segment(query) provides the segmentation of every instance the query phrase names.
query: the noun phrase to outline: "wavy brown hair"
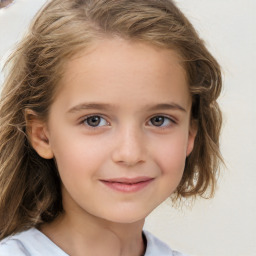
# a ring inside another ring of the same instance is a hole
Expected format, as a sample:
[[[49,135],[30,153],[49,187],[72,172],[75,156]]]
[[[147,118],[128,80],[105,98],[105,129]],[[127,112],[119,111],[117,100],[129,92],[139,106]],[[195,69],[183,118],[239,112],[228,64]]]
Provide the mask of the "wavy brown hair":
[[[191,24],[171,0],[53,0],[36,16],[28,32],[8,61],[6,68],[8,72],[1,95],[0,110],[0,239],[9,235],[40,224],[52,221],[63,211],[60,188],[60,181],[54,159],[47,160],[40,157],[31,146],[28,139],[26,123],[30,117],[26,115],[26,109],[32,110],[43,120],[47,121],[48,113],[55,96],[58,83],[62,75],[63,67],[67,60],[87,47],[96,40],[108,37],[119,37],[124,39],[148,43],[163,48],[176,50],[182,58],[193,102],[191,118],[197,122],[198,130],[193,151],[187,158],[184,174],[175,194],[178,198],[183,197],[213,195],[215,188],[216,178],[221,157],[219,149],[219,139],[222,117],[216,100],[220,93],[222,85],[220,66],[209,52]]]

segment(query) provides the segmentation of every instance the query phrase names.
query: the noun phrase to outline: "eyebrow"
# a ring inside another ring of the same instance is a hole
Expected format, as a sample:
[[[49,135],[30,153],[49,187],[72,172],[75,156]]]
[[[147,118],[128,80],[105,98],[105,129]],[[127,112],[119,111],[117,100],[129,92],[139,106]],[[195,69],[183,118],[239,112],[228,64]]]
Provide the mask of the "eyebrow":
[[[150,111],[163,110],[179,110],[183,112],[186,112],[186,109],[180,105],[176,103],[164,103],[162,104],[157,104],[149,108]]]
[[[81,103],[71,108],[66,112],[69,113],[75,113],[84,110],[96,109],[99,110],[111,110],[115,108],[115,106],[110,104],[102,103]],[[186,109],[176,103],[160,103],[162,104],[157,104],[153,106],[147,107],[148,106],[144,107],[150,111],[165,110],[178,110],[184,112],[186,112]]]
[[[114,108],[113,105],[102,103],[82,103],[80,104],[79,104],[73,107],[66,112],[69,113],[74,113],[84,110],[94,109],[103,110],[109,110]]]

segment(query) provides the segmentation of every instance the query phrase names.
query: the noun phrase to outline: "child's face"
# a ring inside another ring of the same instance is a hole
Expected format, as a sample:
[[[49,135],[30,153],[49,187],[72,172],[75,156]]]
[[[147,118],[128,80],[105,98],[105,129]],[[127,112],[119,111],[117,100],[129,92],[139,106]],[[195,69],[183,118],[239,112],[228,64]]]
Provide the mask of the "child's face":
[[[119,39],[107,39],[96,44],[92,51],[68,62],[65,71],[63,78],[60,82],[60,90],[51,108],[49,119],[45,132],[49,142],[49,148],[55,156],[63,186],[63,205],[67,213],[71,208],[81,216],[89,214],[112,222],[130,223],[144,219],[148,214],[174,191],[179,183],[183,173],[186,156],[192,151],[195,133],[190,127],[190,119],[191,99],[186,81],[185,72],[181,66],[177,54],[173,51],[161,49],[142,43],[129,42]]]

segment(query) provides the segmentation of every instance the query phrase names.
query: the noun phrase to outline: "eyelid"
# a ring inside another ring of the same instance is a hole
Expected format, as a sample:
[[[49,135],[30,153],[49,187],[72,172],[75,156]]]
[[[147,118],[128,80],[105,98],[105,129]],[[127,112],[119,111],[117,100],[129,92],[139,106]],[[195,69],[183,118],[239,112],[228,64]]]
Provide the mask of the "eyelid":
[[[79,124],[83,126],[85,126],[92,129],[106,127],[111,125],[112,124],[108,121],[109,117],[108,119],[105,115],[102,114],[94,113],[93,114],[89,114],[84,116],[79,119]],[[161,129],[167,128],[178,123],[178,122],[177,118],[174,117],[167,114],[155,114],[151,116],[150,116],[146,122],[146,125],[148,125],[148,124],[152,118],[157,117],[163,117],[170,120],[171,124],[167,126],[156,126],[151,124],[151,125],[148,126],[159,128],[163,128]],[[96,126],[95,127],[88,125],[87,124],[86,126],[85,121],[89,118],[94,116],[97,116],[105,120],[107,124],[108,125]]]
[[[149,123],[152,118],[157,117],[163,117],[170,120],[171,124],[167,126],[160,126],[150,125],[148,126],[159,128],[163,128],[161,129],[167,128],[178,123],[178,120],[172,116],[165,114],[155,114],[151,116],[146,123]]]
[[[79,124],[87,127],[91,129],[93,129],[103,127],[110,126],[110,122],[108,121],[108,117],[107,119],[104,115],[95,113],[93,114],[89,114],[84,116],[80,119],[79,120]],[[92,117],[96,116],[97,116],[105,120],[107,124],[108,125],[99,126],[95,126],[95,127],[88,125],[85,124],[85,122],[88,118]]]

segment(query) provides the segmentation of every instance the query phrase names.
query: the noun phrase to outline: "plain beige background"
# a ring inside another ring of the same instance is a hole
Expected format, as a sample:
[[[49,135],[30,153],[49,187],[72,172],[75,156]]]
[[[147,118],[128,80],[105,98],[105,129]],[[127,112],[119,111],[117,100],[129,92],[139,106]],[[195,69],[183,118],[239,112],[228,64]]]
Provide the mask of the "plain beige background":
[[[256,134],[256,49],[256,0],[176,0],[177,4],[192,22],[211,51],[219,61],[223,69],[225,88],[219,101],[224,113],[224,125],[221,142],[222,152],[228,168],[222,168],[219,185],[215,198],[211,200],[199,200],[195,202],[193,207],[185,207],[179,210],[173,209],[169,203],[165,203],[159,207],[147,218],[145,227],[174,248],[193,256],[256,256],[256,250],[256,167]],[[41,7],[45,0],[16,0],[12,6],[0,10],[0,64],[2,65],[14,45],[23,34],[36,11]],[[0,74],[0,82],[3,81],[3,74]]]

